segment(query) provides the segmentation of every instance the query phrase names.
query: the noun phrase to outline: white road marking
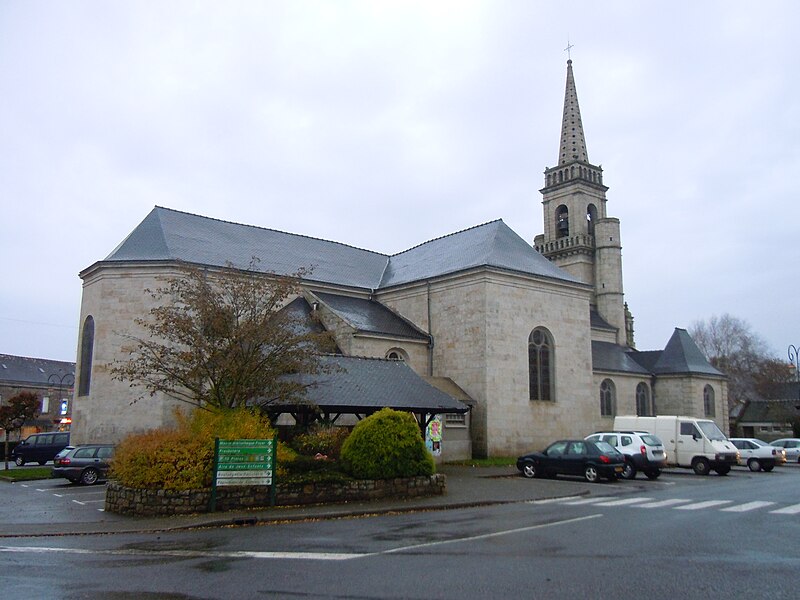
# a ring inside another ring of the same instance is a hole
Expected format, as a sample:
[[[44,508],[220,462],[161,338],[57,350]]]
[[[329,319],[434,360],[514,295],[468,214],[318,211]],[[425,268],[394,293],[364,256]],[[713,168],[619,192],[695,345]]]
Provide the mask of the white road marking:
[[[73,499],[72,502],[73,502],[80,505],[85,505],[85,503],[78,500]]]
[[[697,510],[717,506],[719,506],[732,503],[732,501],[726,500],[712,500],[692,504],[673,507],[674,510]]]
[[[593,506],[621,506],[634,504],[642,502],[648,502],[652,500],[652,498],[644,497],[633,497],[602,502],[594,504]]]
[[[479,535],[400,547],[378,552],[364,553],[287,552],[239,551],[158,550],[114,549],[103,550],[97,549],[46,547],[24,547],[0,546],[0,553],[59,554],[133,556],[165,556],[187,558],[243,558],[338,561],[390,554],[448,544],[466,542],[513,534],[578,522],[603,516],[597,514],[577,518]]]
[[[793,505],[779,509],[771,511],[769,513],[776,514],[795,514],[800,513],[800,504],[795,504],[797,505]]]
[[[564,504],[571,505],[579,505],[590,504],[603,501],[613,500],[615,497],[589,497],[591,498],[586,498],[578,500],[564,502]]]
[[[578,522],[603,516],[600,514],[594,514],[581,517],[554,522],[541,524],[525,527],[466,537],[440,541],[431,542],[396,548],[380,552],[374,554],[390,554],[417,549],[456,543],[467,542],[513,534]]]
[[[571,496],[569,497],[562,497],[546,499],[538,500],[531,500],[524,502],[527,504],[533,504],[537,505],[544,504],[561,503],[582,498],[582,496]]]
[[[775,504],[775,502],[767,501],[755,501],[747,503],[741,505],[729,507],[721,509],[722,511],[729,512],[744,512],[768,506]]]
[[[669,499],[665,500],[653,502],[644,504],[636,505],[637,508],[659,508],[671,506],[678,504],[691,502],[691,499]]]

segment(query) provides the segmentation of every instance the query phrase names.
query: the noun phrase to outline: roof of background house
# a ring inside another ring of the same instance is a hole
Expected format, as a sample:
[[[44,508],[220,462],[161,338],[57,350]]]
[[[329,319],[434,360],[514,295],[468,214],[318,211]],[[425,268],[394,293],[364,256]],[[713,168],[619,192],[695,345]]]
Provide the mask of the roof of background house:
[[[796,399],[787,399],[783,400],[751,400],[747,402],[737,420],[738,424],[749,423],[784,423],[789,421],[793,418],[800,416],[800,402]]]
[[[330,355],[322,357],[323,372],[313,375],[297,375],[292,377],[308,385],[304,402],[313,404],[326,411],[358,414],[370,413],[385,407],[401,410],[431,414],[468,412],[468,406],[427,382],[413,371],[404,361]]]
[[[190,263],[223,267],[248,268],[254,256],[259,259],[257,269],[282,275],[292,275],[302,268],[311,268],[308,280],[373,290],[455,273],[473,268],[487,266],[519,273],[585,285],[550,262],[500,220],[494,221],[429,241],[401,253],[390,256],[330,241],[258,227],[233,223],[156,206],[135,229],[100,263],[185,261]]]
[[[61,386],[68,388],[74,386],[74,379],[75,363],[71,362],[0,354],[0,383],[7,385],[45,387],[56,387]]]

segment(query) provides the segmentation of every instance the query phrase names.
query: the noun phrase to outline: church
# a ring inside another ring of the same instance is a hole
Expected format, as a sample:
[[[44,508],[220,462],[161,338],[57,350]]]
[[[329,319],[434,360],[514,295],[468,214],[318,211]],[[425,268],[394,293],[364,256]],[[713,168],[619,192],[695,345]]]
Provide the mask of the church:
[[[315,315],[315,321],[333,334],[340,354],[332,358],[345,368],[316,388],[314,400],[332,423],[342,414],[355,419],[387,405],[416,413],[423,429],[435,416],[440,421],[442,459],[517,455],[565,437],[582,437],[594,431],[611,429],[615,414],[681,414],[714,419],[723,431],[727,426],[727,378],[710,365],[684,329],[676,328],[663,350],[640,351],[635,348],[633,318],[624,300],[620,220],[609,215],[602,168],[589,162],[571,61],[568,60],[558,164],[545,170],[542,198],[545,231],[530,244],[499,219],[435,239],[391,256],[334,242],[157,207],[106,257],[80,272],[83,284],[72,430],[73,443],[117,442],[128,433],[170,424],[175,400],[156,395],[132,402],[142,394],[128,383],[111,379],[110,366],[122,359],[126,336],[136,335],[134,319],[146,316],[154,300],[143,290],[156,288],[184,262],[210,269],[247,268],[253,256],[265,274],[290,274],[311,267],[301,283],[302,292],[289,306]],[[279,415],[283,420],[293,415],[289,407]]]

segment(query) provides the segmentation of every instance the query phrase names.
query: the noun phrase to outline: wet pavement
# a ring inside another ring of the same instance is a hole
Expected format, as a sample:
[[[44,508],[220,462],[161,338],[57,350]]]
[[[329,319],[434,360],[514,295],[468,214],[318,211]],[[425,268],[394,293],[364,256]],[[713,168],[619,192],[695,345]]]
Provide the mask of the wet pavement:
[[[4,486],[19,486],[23,484],[0,482],[0,497],[5,505],[0,516],[0,537],[38,536],[165,531],[193,528],[323,519],[329,519],[430,510],[443,510],[487,505],[541,500],[598,493],[621,493],[625,487],[632,492],[633,482],[587,484],[579,478],[539,479],[530,480],[521,477],[515,467],[470,467],[443,465],[438,470],[447,476],[447,491],[445,495],[410,499],[388,499],[370,502],[357,502],[295,507],[272,507],[255,510],[155,518],[122,516],[97,510],[65,510],[63,514],[51,515],[40,514],[38,519],[15,501],[18,495]],[[64,492],[89,489],[99,491],[100,487],[82,488],[67,485]],[[25,482],[27,489],[36,489],[36,482]]]

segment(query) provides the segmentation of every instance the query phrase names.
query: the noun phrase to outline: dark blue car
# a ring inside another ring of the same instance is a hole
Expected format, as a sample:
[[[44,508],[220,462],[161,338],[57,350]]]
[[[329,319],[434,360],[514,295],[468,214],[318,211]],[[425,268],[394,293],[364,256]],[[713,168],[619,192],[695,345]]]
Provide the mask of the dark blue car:
[[[602,477],[614,482],[622,473],[625,465],[623,455],[606,442],[582,440],[561,440],[553,443],[541,452],[534,452],[521,456],[517,460],[517,469],[526,477],[553,477],[560,474],[584,477],[587,482],[595,483]]]

